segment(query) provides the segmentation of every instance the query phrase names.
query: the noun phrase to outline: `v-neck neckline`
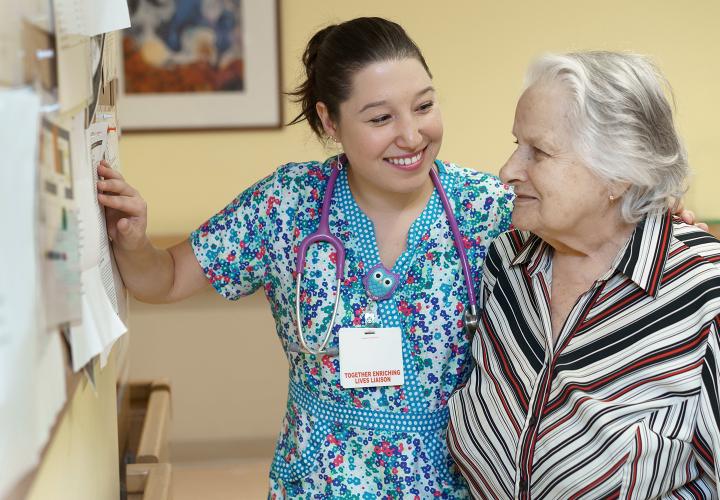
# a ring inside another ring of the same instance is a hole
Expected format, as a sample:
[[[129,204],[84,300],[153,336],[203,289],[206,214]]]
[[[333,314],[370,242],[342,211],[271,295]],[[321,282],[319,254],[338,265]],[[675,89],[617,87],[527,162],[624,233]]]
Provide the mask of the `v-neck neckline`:
[[[361,210],[350,190],[346,167],[338,174],[336,190],[339,204],[360,241],[359,250],[359,255],[364,264],[366,271],[381,263],[374,222]],[[406,247],[389,270],[401,276],[405,276],[422,242],[423,235],[428,232],[432,225],[443,212],[443,207],[435,186],[425,207],[409,228],[406,243]],[[441,162],[436,161],[441,184],[447,191],[446,172]]]

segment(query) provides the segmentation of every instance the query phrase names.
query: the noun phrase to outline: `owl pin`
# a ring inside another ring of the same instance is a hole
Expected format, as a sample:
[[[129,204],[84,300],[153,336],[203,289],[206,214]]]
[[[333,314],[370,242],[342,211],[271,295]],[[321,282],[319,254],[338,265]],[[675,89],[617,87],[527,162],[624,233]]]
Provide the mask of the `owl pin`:
[[[365,287],[367,295],[372,299],[378,301],[389,299],[392,295],[399,283],[400,276],[388,270],[380,263],[373,267],[368,272],[363,278],[363,283]]]

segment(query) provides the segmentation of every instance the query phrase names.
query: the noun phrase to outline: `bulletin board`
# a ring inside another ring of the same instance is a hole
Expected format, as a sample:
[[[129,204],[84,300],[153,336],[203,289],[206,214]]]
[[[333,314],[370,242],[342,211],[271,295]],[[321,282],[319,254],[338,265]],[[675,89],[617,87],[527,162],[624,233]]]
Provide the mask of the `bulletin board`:
[[[125,372],[127,295],[115,264],[105,225],[104,211],[97,201],[97,165],[102,159],[120,171],[119,142],[121,133],[117,110],[120,30],[130,26],[126,0],[29,0],[11,3],[3,0],[3,14],[0,24],[0,172],[0,212],[3,218],[3,243],[0,247],[0,471],[0,498],[24,498],[61,421],[79,389],[89,390],[97,401],[116,398],[116,384],[98,386],[97,380],[113,352],[112,369],[121,374]]]

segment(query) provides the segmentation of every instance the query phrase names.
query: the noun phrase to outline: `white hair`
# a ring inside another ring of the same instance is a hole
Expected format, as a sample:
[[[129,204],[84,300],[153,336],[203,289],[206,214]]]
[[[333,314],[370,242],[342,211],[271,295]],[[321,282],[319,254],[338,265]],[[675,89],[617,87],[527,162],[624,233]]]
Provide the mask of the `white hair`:
[[[531,65],[526,76],[526,88],[541,83],[561,82],[571,93],[570,129],[574,135],[575,149],[591,170],[610,185],[617,182],[630,184],[621,199],[621,214],[624,220],[631,223],[638,222],[648,214],[670,208],[679,201],[686,189],[686,181],[689,171],[686,152],[675,128],[671,106],[664,92],[665,88],[672,97],[670,86],[654,64],[643,56],[626,53],[594,51],[563,54],[550,54],[542,56]]]

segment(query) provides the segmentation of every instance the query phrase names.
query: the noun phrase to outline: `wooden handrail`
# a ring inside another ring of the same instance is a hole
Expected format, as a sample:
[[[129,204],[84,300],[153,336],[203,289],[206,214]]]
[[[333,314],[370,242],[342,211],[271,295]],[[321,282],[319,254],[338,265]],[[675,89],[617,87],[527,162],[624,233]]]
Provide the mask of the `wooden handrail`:
[[[127,479],[127,492],[130,494],[143,494],[142,500],[172,500],[172,469],[170,464],[166,463],[158,463],[156,464],[128,464],[126,469]]]
[[[138,446],[136,458],[136,463],[159,463],[168,461],[168,452],[167,435],[169,430],[171,409],[170,402],[170,388],[167,381],[159,380],[152,383],[149,387],[149,393],[147,409]]]

